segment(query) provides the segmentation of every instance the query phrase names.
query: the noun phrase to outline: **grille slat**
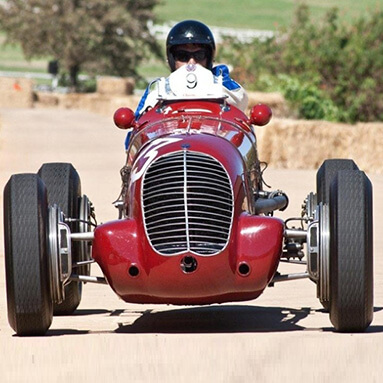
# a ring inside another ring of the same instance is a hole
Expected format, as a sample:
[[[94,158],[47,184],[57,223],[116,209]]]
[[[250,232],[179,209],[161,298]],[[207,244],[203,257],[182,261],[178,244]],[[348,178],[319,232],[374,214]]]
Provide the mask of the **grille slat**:
[[[181,210],[175,210],[162,212],[156,213],[146,217],[150,222],[150,220],[151,218],[156,217],[160,217],[166,215],[173,218],[180,217],[181,214],[185,215],[185,210],[183,209]]]
[[[231,222],[230,217],[228,217],[222,214],[214,213],[207,212],[202,210],[198,211],[199,210],[194,210],[190,212],[189,216],[193,218],[199,218],[202,216],[206,215],[205,219],[209,219],[213,220],[216,216],[218,218],[220,217],[224,219],[226,221],[222,223],[229,222]]]
[[[146,224],[147,229],[148,228],[153,228],[150,230],[154,230],[154,229],[159,226],[162,227],[166,227],[168,223],[170,225],[175,224],[179,224],[182,219],[182,224],[185,224],[185,220],[179,217],[171,217],[163,218],[163,217],[156,220],[151,220],[150,223]],[[177,221],[178,222],[173,222],[173,221]]]
[[[213,168],[219,171],[223,170],[222,169],[221,165],[219,163],[209,162],[205,162],[204,164],[206,168]],[[199,166],[200,165],[200,161],[198,159],[194,159],[189,156],[188,161],[188,165],[192,166],[195,165]]]
[[[194,173],[194,174],[188,172],[188,177],[189,183],[196,183],[203,182],[203,184],[211,186],[221,186],[229,190],[227,187],[227,181],[223,180],[219,178],[214,178],[214,182],[212,182],[211,178],[214,177],[212,173],[209,177],[204,177],[195,172]]]
[[[205,154],[183,151],[160,157],[154,163],[150,165],[144,177],[143,186],[143,212],[146,231],[149,241],[154,249],[162,255],[174,255],[189,251],[199,255],[213,255],[218,253],[226,247],[229,239],[233,216],[233,194],[230,180],[223,166],[215,159]]]
[[[214,180],[218,182],[220,181],[225,185],[227,185],[227,178],[224,177],[217,174],[217,171],[207,171],[207,169],[205,169],[204,174],[204,176],[201,176],[200,172],[197,168],[195,169],[189,169],[188,167],[188,178],[196,177],[209,180],[212,178],[210,177],[214,177]],[[203,177],[206,175],[208,177]]]
[[[179,179],[183,180],[183,175],[184,171],[178,167],[177,166],[177,170],[170,170],[173,168],[160,169],[145,180],[146,183],[152,182],[158,180],[162,181],[166,181],[167,177],[169,179],[174,179],[175,175],[179,175]],[[163,174],[164,170],[173,172],[170,174]]]
[[[159,193],[158,196],[162,197],[160,198],[165,198],[169,196],[179,195],[183,195],[183,190],[182,192],[180,191],[171,191],[173,192],[163,193]],[[144,201],[150,199],[150,197],[146,196],[147,197],[143,198]],[[166,188],[166,190],[171,190],[170,188]]]
[[[209,205],[205,204],[190,203],[189,205],[188,203],[189,209],[189,211],[199,211],[198,207],[205,208],[212,210],[213,211],[208,211],[208,213],[217,214],[224,213],[223,217],[224,215],[226,218],[226,213],[230,214],[231,213],[231,209],[230,208],[228,209],[222,208],[218,206],[212,207],[211,206],[207,207]],[[203,209],[200,210],[203,211]]]
[[[218,192],[222,195],[221,196],[225,195],[227,199],[227,197],[231,197],[232,193],[228,191],[223,190],[215,187],[209,187],[201,185],[192,185],[192,181],[188,186],[188,191],[197,190],[197,192],[204,191],[204,192],[209,191],[210,193],[210,195],[214,196],[215,194],[211,192]],[[212,182],[211,185],[213,184]]]
[[[156,212],[161,213],[161,210],[165,209],[165,211],[169,212],[170,207],[172,209],[183,208],[184,206],[184,204],[178,202],[178,204],[172,204],[177,201],[170,201],[173,203],[168,203],[168,205],[166,206],[155,206],[149,205],[152,207],[150,208],[145,208],[147,216],[149,217],[153,212],[156,213]],[[170,213],[180,211],[178,210],[171,210]],[[163,200],[162,203],[164,202]]]
[[[198,223],[201,230],[208,230],[210,228],[215,228],[216,230],[216,226],[215,225],[204,222],[200,222]],[[231,225],[226,225],[225,229],[228,229],[230,226]],[[222,230],[222,226],[220,229]]]
[[[143,198],[145,200],[152,197],[154,193],[154,196],[158,195],[161,196],[162,194],[161,190],[167,190],[165,191],[172,190],[174,191],[174,186],[172,187],[158,188],[158,186],[154,187],[152,187],[148,190],[152,190],[149,192],[147,192]],[[179,185],[177,184],[179,183],[168,183],[167,186],[168,186],[171,184]]]
[[[175,164],[179,165],[179,163],[178,159],[175,159],[171,160],[167,160],[166,162],[164,161],[160,163],[153,163],[151,166],[152,169],[154,170],[158,168],[162,169],[165,166]]]

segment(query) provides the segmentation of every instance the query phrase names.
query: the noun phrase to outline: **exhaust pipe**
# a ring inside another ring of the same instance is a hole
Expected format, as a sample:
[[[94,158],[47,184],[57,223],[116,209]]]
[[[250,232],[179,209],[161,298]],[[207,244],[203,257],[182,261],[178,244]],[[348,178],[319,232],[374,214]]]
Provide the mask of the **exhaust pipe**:
[[[258,192],[257,194],[258,198],[255,202],[255,214],[267,214],[272,212],[278,210],[282,211],[286,209],[289,203],[287,195],[280,191],[270,193],[266,192]]]

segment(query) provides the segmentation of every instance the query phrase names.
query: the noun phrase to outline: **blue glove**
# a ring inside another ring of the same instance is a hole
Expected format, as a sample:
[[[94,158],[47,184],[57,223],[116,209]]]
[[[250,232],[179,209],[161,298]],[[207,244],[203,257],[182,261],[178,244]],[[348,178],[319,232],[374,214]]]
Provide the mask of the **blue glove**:
[[[240,85],[232,79],[230,78],[229,71],[228,67],[225,65],[218,65],[211,69],[214,76],[222,76],[223,80],[223,86],[227,88],[229,90],[235,90],[240,88]]]

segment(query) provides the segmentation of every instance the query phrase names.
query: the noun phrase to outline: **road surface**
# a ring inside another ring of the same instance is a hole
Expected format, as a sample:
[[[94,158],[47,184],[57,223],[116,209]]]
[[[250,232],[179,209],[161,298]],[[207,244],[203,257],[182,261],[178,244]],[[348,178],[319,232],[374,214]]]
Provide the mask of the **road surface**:
[[[7,382],[276,382],[380,382],[383,378],[383,230],[382,226],[383,212],[383,176],[369,174],[374,186],[375,315],[373,323],[365,334],[335,334],[327,315],[316,298],[316,286],[308,280],[284,282],[266,290],[259,299],[247,302],[199,307],[140,305],[127,304],[117,298],[108,286],[88,284],[84,287],[82,303],[72,316],[54,318],[51,328],[45,337],[16,337],[7,323],[3,245],[0,252],[0,382]],[[111,203],[118,196],[120,187],[119,170],[124,161],[123,143],[125,134],[114,127],[111,119],[80,111],[36,109],[24,110],[2,109],[0,115],[2,125],[0,129],[0,181],[2,190],[11,174],[19,172],[36,172],[42,163],[53,161],[72,162],[81,176],[83,192],[94,202],[99,222],[117,218],[117,212]],[[265,180],[275,188],[283,189],[289,196],[291,203],[284,217],[300,215],[300,206],[307,193],[315,189],[315,171],[266,170]],[[298,266],[284,265],[283,271],[301,271]],[[92,272],[100,273],[96,266]],[[2,227],[0,239],[3,243]]]

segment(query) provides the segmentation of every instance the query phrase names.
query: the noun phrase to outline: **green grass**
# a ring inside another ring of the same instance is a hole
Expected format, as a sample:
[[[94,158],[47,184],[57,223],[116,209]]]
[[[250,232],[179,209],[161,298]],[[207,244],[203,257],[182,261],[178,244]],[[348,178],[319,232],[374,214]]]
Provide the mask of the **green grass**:
[[[214,26],[257,29],[273,30],[280,26],[287,26],[291,20],[296,6],[299,2],[295,0],[197,0],[191,1],[167,0],[163,0],[163,4],[157,7],[156,13],[160,21],[179,21],[185,19],[197,19],[210,25]],[[306,0],[305,3],[308,4],[314,17],[319,18],[329,9],[336,6],[341,10],[341,14],[344,19],[348,21],[377,7],[383,8],[383,0],[366,0],[362,1],[352,0]]]
[[[291,20],[298,1],[294,0],[193,0],[184,1],[176,0],[162,0],[162,4],[156,7],[155,11],[159,22],[175,22],[185,19],[198,19],[212,26],[273,30],[281,26],[287,26]],[[327,10],[336,5],[341,11],[341,15],[346,22],[377,7],[383,8],[383,0],[366,0],[362,1],[352,0],[305,0],[310,7],[313,18],[320,19]],[[35,59],[31,61],[26,61],[19,45],[1,45],[5,39],[4,34],[0,33],[0,71],[12,71],[47,72],[47,63],[50,58]],[[166,75],[167,71],[166,65],[153,62],[149,62],[139,67],[139,72],[142,76],[150,78],[160,75]]]
[[[47,63],[49,59],[37,59],[30,61],[26,60],[19,45],[10,44],[4,45],[5,37],[4,33],[0,32],[0,71],[31,72],[38,72],[42,73],[47,71]]]

